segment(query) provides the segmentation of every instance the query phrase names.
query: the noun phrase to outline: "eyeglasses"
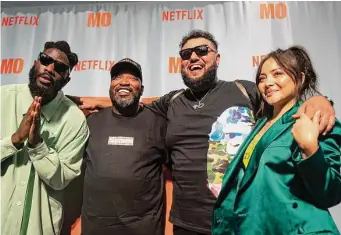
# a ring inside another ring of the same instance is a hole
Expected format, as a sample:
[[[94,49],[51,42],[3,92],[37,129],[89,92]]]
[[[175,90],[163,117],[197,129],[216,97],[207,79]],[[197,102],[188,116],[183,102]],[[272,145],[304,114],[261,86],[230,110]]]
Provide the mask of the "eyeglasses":
[[[199,57],[207,55],[209,51],[210,50],[214,52],[217,52],[211,48],[207,45],[201,45],[199,46],[198,46],[191,48],[184,49],[179,52],[180,56],[183,60],[187,60],[191,58],[192,53],[195,52]]]
[[[59,74],[63,74],[68,71],[70,72],[70,67],[67,65],[61,62],[54,60],[53,58],[42,52],[40,52],[38,58],[41,64],[45,66],[47,66],[53,63],[54,63],[54,70]]]

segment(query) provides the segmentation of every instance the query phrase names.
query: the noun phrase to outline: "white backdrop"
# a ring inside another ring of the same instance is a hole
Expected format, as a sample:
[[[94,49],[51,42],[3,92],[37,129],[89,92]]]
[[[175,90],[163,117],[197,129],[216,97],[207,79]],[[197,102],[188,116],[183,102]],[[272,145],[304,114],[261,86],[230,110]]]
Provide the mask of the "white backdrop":
[[[218,75],[221,80],[244,79],[254,81],[255,72],[261,56],[278,47],[285,48],[294,44],[303,45],[308,50],[319,76],[320,90],[335,101],[337,117],[341,119],[341,32],[341,2],[141,2],[133,3],[104,3],[75,5],[15,8],[2,8],[1,47],[1,84],[27,83],[29,70],[38,54],[43,48],[45,41],[65,40],[69,42],[73,51],[77,53],[80,61],[72,73],[72,81],[63,89],[66,94],[85,96],[107,96],[110,81],[109,70],[113,63],[125,57],[130,57],[142,65],[145,89],[144,97],[159,96],[171,90],[184,87],[179,71],[178,62],[178,46],[182,36],[192,29],[204,29],[214,34],[219,43],[221,59]],[[341,205],[331,210],[341,230]]]

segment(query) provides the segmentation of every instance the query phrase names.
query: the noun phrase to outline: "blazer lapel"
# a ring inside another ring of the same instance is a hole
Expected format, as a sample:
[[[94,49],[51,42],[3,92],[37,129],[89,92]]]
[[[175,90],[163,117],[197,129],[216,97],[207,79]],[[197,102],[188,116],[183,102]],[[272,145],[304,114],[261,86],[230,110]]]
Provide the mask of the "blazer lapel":
[[[237,169],[239,169],[239,164],[242,163],[243,156],[245,151],[247,147],[254,137],[264,125],[267,119],[263,118],[258,120],[253,130],[250,134],[244,141],[240,147],[237,153],[226,170],[222,183],[222,188],[219,194],[217,199],[216,204],[217,205],[225,198],[229,191],[225,189],[229,189],[232,182],[231,180],[235,178],[235,174],[238,173]]]
[[[243,191],[253,177],[256,172],[258,168],[260,159],[264,152],[266,148],[284,132],[290,127],[291,127],[295,120],[291,116],[296,113],[298,109],[300,102],[295,105],[278,120],[269,128],[259,141],[254,149],[248,166],[246,169],[245,174],[243,178],[239,188],[239,192]]]

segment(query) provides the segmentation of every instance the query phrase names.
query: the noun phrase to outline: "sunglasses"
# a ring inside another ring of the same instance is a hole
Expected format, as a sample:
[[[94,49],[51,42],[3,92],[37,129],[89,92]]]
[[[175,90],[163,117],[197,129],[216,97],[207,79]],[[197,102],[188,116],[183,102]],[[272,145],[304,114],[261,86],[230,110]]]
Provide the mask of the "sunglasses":
[[[38,59],[42,65],[47,66],[53,63],[54,65],[54,70],[59,74],[63,74],[68,71],[70,72],[70,67],[67,65],[61,62],[54,60],[53,58],[42,52],[40,52],[38,58]]]
[[[191,48],[184,49],[179,52],[180,56],[182,60],[186,60],[190,59],[193,52],[195,52],[199,57],[204,56],[206,56],[208,54],[209,50],[216,52],[216,51],[211,48],[207,45],[202,45],[198,46]]]

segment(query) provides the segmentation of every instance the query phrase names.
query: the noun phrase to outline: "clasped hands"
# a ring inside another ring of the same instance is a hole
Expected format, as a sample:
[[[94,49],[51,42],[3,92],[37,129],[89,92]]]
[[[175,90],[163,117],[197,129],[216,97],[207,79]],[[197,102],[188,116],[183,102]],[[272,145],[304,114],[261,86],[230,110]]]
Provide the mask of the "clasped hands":
[[[28,146],[31,148],[35,148],[38,144],[42,142],[43,140],[40,134],[40,122],[41,104],[42,98],[37,96],[35,96],[33,101],[24,117],[19,126],[18,130],[12,135],[11,139],[14,146],[18,149],[20,149],[23,145],[26,140],[28,140]]]

